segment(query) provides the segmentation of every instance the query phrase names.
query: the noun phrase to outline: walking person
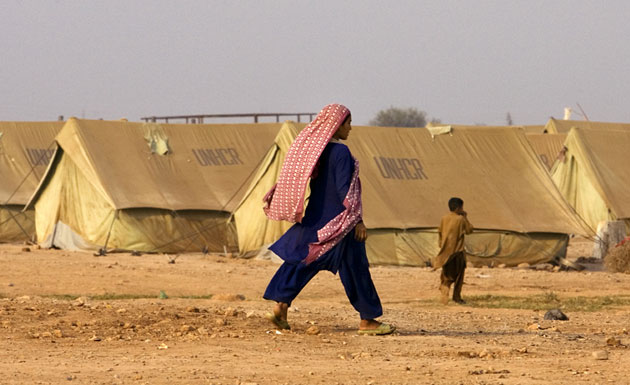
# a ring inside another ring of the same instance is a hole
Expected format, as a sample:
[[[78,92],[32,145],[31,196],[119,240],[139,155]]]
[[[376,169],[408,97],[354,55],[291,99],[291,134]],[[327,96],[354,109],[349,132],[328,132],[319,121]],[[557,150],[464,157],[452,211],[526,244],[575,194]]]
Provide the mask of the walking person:
[[[328,270],[339,275],[350,303],[359,313],[360,318],[358,334],[390,335],[396,327],[375,320],[383,314],[380,300],[371,278],[365,248],[367,231],[362,219],[361,187],[359,177],[359,166],[347,147],[341,141],[347,139],[351,129],[351,113],[344,105],[331,104],[324,107],[311,123],[303,129],[292,144],[284,161],[277,183],[265,196],[265,213],[270,219],[296,222],[270,249],[284,261],[270,282],[263,297],[276,302],[273,312],[266,317],[280,329],[290,329],[287,317],[288,308],[307,283],[321,270]],[[311,178],[308,205],[304,212],[304,202],[308,179]]]

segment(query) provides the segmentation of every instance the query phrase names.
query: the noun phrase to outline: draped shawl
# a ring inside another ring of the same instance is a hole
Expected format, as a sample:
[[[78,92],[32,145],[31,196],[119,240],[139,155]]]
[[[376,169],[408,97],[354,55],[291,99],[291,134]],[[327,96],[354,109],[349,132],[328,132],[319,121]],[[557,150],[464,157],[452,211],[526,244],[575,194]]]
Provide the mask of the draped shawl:
[[[324,107],[312,122],[304,128],[296,138],[290,147],[283,163],[277,182],[264,197],[265,206],[264,211],[268,218],[274,220],[284,220],[292,222],[301,222],[304,210],[304,200],[308,181],[311,176],[324,149],[350,112],[345,106],[338,104],[331,104]],[[359,168],[358,161],[354,158],[355,166],[350,186],[343,202],[345,209],[325,225],[317,231],[318,241],[310,244],[308,255],[303,262],[310,263],[331,249],[361,221],[362,214],[361,193],[361,185],[358,176]]]

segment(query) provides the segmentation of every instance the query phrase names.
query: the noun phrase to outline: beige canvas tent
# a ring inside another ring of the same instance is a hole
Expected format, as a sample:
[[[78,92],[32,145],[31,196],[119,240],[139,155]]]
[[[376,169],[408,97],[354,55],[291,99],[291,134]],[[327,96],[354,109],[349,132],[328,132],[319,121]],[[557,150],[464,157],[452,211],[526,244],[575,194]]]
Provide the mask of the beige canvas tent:
[[[562,120],[551,118],[544,127],[548,133],[568,133],[572,127],[577,127],[587,129],[599,129],[626,130],[630,130],[630,123],[623,123],[603,122],[589,121],[567,120]]]
[[[503,263],[512,265],[524,262],[535,263],[548,260],[565,252],[569,233],[589,234],[589,230],[564,200],[528,142],[522,129],[515,127],[448,127],[432,127],[432,132],[423,128],[354,127],[347,144],[360,162],[363,191],[364,221],[369,230],[367,245],[369,261],[378,264],[423,265],[438,252],[436,227],[447,210],[447,201],[452,195],[463,198],[472,222],[478,230],[468,238],[466,247],[471,261],[482,264]],[[235,212],[240,250],[247,253],[275,241],[290,224],[265,220],[261,199],[275,181],[288,147],[301,127],[286,125],[277,137],[275,146],[268,154],[245,197]]]
[[[547,133],[545,125],[524,125],[520,126],[527,134],[540,134]]]
[[[551,172],[553,180],[567,200],[595,232],[601,221],[622,220],[626,221],[626,228],[630,231],[630,129],[614,129],[615,125],[602,129],[598,127],[591,129],[582,127],[594,127],[588,124],[580,124],[571,129],[564,144],[566,149],[562,159],[557,162]]]
[[[551,169],[558,156],[563,148],[564,142],[566,139],[566,134],[535,134],[527,133],[526,137],[541,161],[547,169]]]
[[[133,250],[151,252],[212,251],[237,250],[234,229],[227,224],[227,218],[245,191],[248,180],[272,144],[280,123],[204,125],[138,123],[115,121],[78,120],[73,118],[68,121],[56,138],[58,149],[44,179],[29,204],[36,208],[37,239],[43,247],[54,246],[73,249],[100,249]]]
[[[9,242],[29,240],[35,236],[34,210],[21,211],[35,190],[54,152],[54,138],[62,126],[64,122],[0,122],[0,242]]]

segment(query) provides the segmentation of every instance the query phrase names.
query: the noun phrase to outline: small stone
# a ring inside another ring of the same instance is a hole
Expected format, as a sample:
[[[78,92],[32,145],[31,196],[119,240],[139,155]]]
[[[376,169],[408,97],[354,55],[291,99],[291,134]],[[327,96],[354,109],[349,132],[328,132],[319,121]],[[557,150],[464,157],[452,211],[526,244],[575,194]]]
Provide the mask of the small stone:
[[[546,320],[557,320],[566,321],[570,319],[559,309],[551,309],[545,313],[544,318]]]
[[[320,334],[321,331],[320,330],[317,326],[313,325],[314,326],[310,326],[306,331],[306,334],[311,335],[316,335]]]
[[[31,251],[30,247],[24,247],[20,250],[24,252],[29,252]]]
[[[127,310],[124,308],[119,308],[121,309],[117,309],[116,312],[120,314],[125,313]]]
[[[52,337],[52,333],[48,332],[44,332],[42,333],[41,334],[41,338],[50,338]]]
[[[98,342],[101,341],[101,338],[95,335],[94,336],[90,338],[90,341]]]
[[[186,312],[197,313],[198,313],[200,312],[199,308],[191,306],[190,306],[186,308]]]
[[[212,296],[212,300],[225,301],[231,302],[236,301],[241,301],[245,300],[245,296],[240,294],[216,294]]]
[[[57,338],[62,338],[63,336],[63,334],[61,330],[57,329],[53,331],[53,335]]]
[[[499,264],[497,267],[500,268],[505,268],[508,266],[504,263]]]
[[[250,311],[246,313],[246,318],[251,318],[255,316],[255,312],[254,311]]]
[[[227,320],[222,318],[219,318],[215,319],[215,324],[218,326],[224,326],[228,324]]]
[[[490,355],[489,351],[487,349],[483,349],[478,355],[478,357],[482,358],[486,357]]]
[[[607,360],[608,358],[608,352],[604,350],[599,350],[601,351],[596,351],[592,352],[592,357],[597,360]]]
[[[228,307],[225,311],[225,316],[237,317],[236,316],[238,315],[238,311],[235,309],[231,307]]]
[[[538,323],[534,323],[530,325],[526,328],[529,330],[538,330],[540,329],[540,325]]]
[[[183,325],[180,329],[181,332],[184,333],[188,333],[196,330],[195,329],[193,326],[189,325]]]
[[[517,349],[517,352],[520,353],[527,353],[528,351],[527,347],[525,347]]]
[[[528,269],[530,268],[530,264],[525,262],[519,264],[518,263],[517,268],[522,269]]]
[[[80,297],[76,298],[74,302],[73,301],[74,306],[80,307],[85,305],[87,301],[87,298],[83,297]]]
[[[617,347],[622,346],[621,340],[618,339],[614,337],[610,337],[606,340],[606,344],[609,346],[612,346]]]

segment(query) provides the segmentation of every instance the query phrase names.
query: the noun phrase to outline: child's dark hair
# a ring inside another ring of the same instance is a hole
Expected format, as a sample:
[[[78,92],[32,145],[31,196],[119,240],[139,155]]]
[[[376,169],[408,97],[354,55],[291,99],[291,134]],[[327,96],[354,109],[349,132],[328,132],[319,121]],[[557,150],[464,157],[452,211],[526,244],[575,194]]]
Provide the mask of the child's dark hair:
[[[448,204],[449,210],[452,212],[456,211],[459,208],[463,207],[464,203],[464,202],[461,198],[455,197],[453,197],[449,199]]]

